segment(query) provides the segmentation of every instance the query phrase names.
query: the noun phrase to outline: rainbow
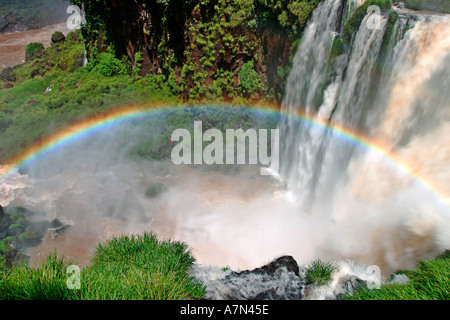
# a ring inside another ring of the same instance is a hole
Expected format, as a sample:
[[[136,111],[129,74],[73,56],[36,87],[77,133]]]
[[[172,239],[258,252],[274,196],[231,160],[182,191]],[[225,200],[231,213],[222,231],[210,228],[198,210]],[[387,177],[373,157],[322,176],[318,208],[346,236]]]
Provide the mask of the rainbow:
[[[109,125],[114,124],[123,120],[159,111],[160,112],[174,107],[165,105],[140,106],[132,105],[112,110],[105,113],[95,115],[70,125],[36,142],[21,152],[4,163],[0,168],[0,181],[17,168],[32,161],[42,154],[50,151],[54,148],[68,143],[79,137],[90,133],[97,130],[101,130]],[[427,177],[421,174],[419,164],[407,163],[387,145],[381,142],[367,136],[362,133],[338,124],[331,124],[327,121],[310,116],[301,111],[296,111],[293,116],[297,117],[304,122],[324,130],[331,130],[340,137],[350,142],[358,145],[379,155],[381,158],[386,160],[399,170],[409,175],[416,181],[429,190],[446,206],[450,207],[450,195],[447,190],[437,184]],[[248,107],[259,112],[280,115],[280,107],[276,105],[254,105]]]

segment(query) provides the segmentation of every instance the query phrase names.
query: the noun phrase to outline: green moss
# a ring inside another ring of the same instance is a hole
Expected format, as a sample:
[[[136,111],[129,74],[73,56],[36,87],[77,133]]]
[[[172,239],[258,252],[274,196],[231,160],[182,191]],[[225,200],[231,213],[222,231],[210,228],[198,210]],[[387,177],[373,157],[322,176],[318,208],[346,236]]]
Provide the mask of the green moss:
[[[368,0],[358,7],[352,15],[345,24],[343,30],[343,39],[344,43],[348,44],[351,40],[353,35],[356,33],[360,26],[362,21],[366,15],[368,7],[373,5],[377,6],[382,10],[387,10],[391,9],[392,5],[391,0]]]
[[[446,13],[450,13],[450,2],[447,0],[405,0],[405,7],[408,8],[416,10],[425,10],[441,12]]]
[[[340,38],[334,38],[332,46],[330,53],[330,60],[333,60],[338,56],[344,53],[344,43],[342,39]]]
[[[36,42],[32,42],[26,46],[25,53],[25,61],[30,61],[40,56],[44,50],[44,46],[42,43]]]
[[[242,65],[240,72],[240,88],[244,94],[252,94],[259,90],[263,90],[264,88],[259,75],[254,68],[253,60],[250,60]]]
[[[288,37],[290,41],[299,37],[313,11],[321,0],[295,0],[287,2],[279,1],[247,0],[194,0],[180,3],[172,1],[152,3],[146,10],[152,10],[151,26],[152,32],[142,31],[145,35],[145,43],[136,43],[141,47],[147,46],[151,59],[158,66],[150,73],[160,73],[172,78],[171,82],[178,92],[182,91],[183,98],[198,101],[213,93],[207,85],[198,83],[197,79],[191,79],[198,73],[208,72],[207,83],[211,82],[211,77],[221,67],[233,72],[235,79],[239,77],[239,69],[230,61],[235,61],[238,56],[246,61],[249,57],[263,65],[269,63],[261,54],[264,44],[262,39],[265,32],[274,32]],[[105,47],[114,46],[114,53],[117,58],[127,53],[125,44],[128,40],[124,34],[112,26],[127,24],[125,14],[108,9],[103,0],[90,1],[76,0],[73,2],[79,6],[84,5],[88,21],[83,30],[89,54],[89,62],[98,58],[98,52],[104,51]],[[234,88],[230,91],[221,87],[222,95],[230,97],[234,96]],[[137,6],[142,4],[133,3],[127,10],[134,12],[138,10]],[[184,34],[180,35],[176,25],[185,26],[182,30]],[[174,36],[181,37],[187,41],[174,41]],[[260,93],[269,95],[269,87]],[[98,44],[100,40],[105,44],[102,49]],[[200,62],[200,56],[209,58]],[[219,92],[215,88],[219,83],[215,84],[213,92]],[[270,77],[277,78],[276,72]],[[182,71],[173,73],[173,70]]]

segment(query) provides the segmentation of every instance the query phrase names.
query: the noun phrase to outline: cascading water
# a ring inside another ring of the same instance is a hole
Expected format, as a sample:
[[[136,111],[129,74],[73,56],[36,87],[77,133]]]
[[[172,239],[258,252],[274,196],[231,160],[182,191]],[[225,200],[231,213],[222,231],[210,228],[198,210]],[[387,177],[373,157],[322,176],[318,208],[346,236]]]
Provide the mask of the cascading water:
[[[33,266],[55,249],[85,265],[98,243],[118,234],[153,231],[160,237],[184,241],[191,247],[199,265],[191,272],[207,286],[207,298],[226,299],[317,299],[334,298],[372,277],[367,265],[378,265],[386,276],[397,269],[414,267],[418,260],[436,255],[450,247],[449,187],[450,183],[450,91],[450,16],[420,13],[396,8],[383,12],[373,25],[373,15],[365,15],[357,31],[345,39],[345,24],[364,1],[325,0],[315,9],[294,59],[285,94],[279,126],[280,132],[279,176],[282,181],[260,176],[258,170],[238,170],[225,173],[175,166],[169,161],[134,162],[125,156],[127,137],[139,138],[141,120],[135,119],[98,131],[58,149],[29,165],[24,174],[14,171],[0,185],[0,205],[22,206],[37,213],[33,217],[40,217],[57,226],[46,234],[42,244],[27,251]],[[330,286],[312,287],[305,281],[304,266],[316,258],[333,262],[337,268]],[[169,190],[157,197],[147,198],[146,189],[154,183],[164,183]],[[162,112],[144,130],[151,128],[154,136],[162,135],[165,120]],[[280,255],[289,255],[296,259],[282,257],[255,272],[222,270],[226,265],[234,270],[256,268]]]
[[[449,127],[450,94],[448,90],[450,69],[450,20],[448,15],[431,15],[396,9],[390,13],[383,13],[376,28],[371,27],[371,14],[365,16],[358,30],[342,53],[333,59],[329,58],[334,40],[342,34],[340,12],[347,12],[345,1],[324,1],[317,8],[306,30],[294,60],[282,107],[283,114],[280,124],[280,173],[290,191],[299,201],[299,208],[311,214],[334,220],[336,233],[330,241],[337,245],[329,251],[384,266],[390,269],[413,266],[417,260],[437,253],[450,245],[448,236],[450,229],[448,210],[449,181],[448,168],[450,161],[448,133]],[[430,192],[419,186],[424,180],[441,191],[438,198],[429,197]],[[412,168],[408,174],[401,174],[399,162]],[[384,152],[371,151],[370,141]],[[298,121],[298,112],[310,121]],[[352,139],[345,138],[348,132],[354,133]]]

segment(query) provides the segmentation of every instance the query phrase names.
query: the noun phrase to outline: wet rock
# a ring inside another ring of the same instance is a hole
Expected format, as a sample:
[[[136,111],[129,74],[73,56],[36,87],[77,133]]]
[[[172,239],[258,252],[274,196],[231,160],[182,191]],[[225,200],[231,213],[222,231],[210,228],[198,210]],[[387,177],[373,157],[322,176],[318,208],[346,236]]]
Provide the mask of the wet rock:
[[[299,267],[296,261],[290,256],[282,256],[259,268],[237,272],[233,271],[223,272],[223,276],[213,280],[206,281],[207,293],[206,297],[210,299],[241,300],[301,300],[307,283],[299,274]],[[204,281],[204,275],[200,275],[195,276]]]
[[[395,274],[392,279],[389,283],[390,284],[405,284],[409,282],[411,280],[404,274]]]
[[[55,229],[63,227],[65,225],[58,219],[56,218],[51,221],[50,222],[48,226],[50,228],[55,228]]]
[[[12,32],[20,30],[25,30],[26,28],[25,24],[24,23],[20,17],[16,13],[12,12],[9,12],[5,14],[0,16],[0,33]]]
[[[341,286],[340,291],[344,293],[339,293],[336,295],[336,299],[343,299],[347,294],[351,294],[351,295],[356,291],[360,289],[368,288],[367,281],[363,280],[356,276],[351,276],[349,279],[345,280],[341,280],[342,285]]]
[[[45,50],[44,46],[42,43],[38,42],[33,42],[29,44],[28,44],[26,48],[25,55],[25,61],[28,62],[38,58],[40,58],[42,57]]]
[[[34,215],[34,220],[37,213],[26,209],[22,207],[8,207],[5,211],[3,217],[0,222],[0,239],[8,238],[7,244],[11,246],[13,250],[19,252],[31,247],[39,245],[48,229],[49,222],[45,220],[36,221],[31,221],[28,219]],[[14,256],[14,252],[10,252],[9,254]]]
[[[14,73],[12,72],[14,71],[13,68],[9,67],[8,67],[4,69],[3,69],[0,74],[0,80],[3,81],[14,82],[16,81],[16,77]]]
[[[22,225],[16,224],[11,224],[8,229],[8,235],[11,236],[17,236],[24,232],[25,230],[25,229]]]
[[[55,228],[54,231],[55,232],[53,238],[56,238],[60,236],[68,230],[71,226],[72,225],[64,225],[58,228]]]
[[[257,268],[251,271],[245,271],[241,273],[256,273],[273,275],[279,268],[283,268],[284,266],[288,272],[292,272],[296,275],[299,276],[299,267],[297,263],[293,257],[291,256],[283,256],[276,259],[268,264],[263,266],[264,267]]]
[[[16,219],[13,217],[21,216],[28,217],[32,216],[36,214],[36,212],[29,210],[23,207],[18,206],[16,207],[7,207],[5,211],[11,218]]]
[[[12,222],[11,219],[9,219],[8,215],[6,215],[2,207],[0,205],[0,240],[5,238],[8,236],[9,226],[10,226]]]
[[[64,42],[65,41],[65,37],[63,33],[59,31],[57,31],[53,33],[51,39],[52,44]]]

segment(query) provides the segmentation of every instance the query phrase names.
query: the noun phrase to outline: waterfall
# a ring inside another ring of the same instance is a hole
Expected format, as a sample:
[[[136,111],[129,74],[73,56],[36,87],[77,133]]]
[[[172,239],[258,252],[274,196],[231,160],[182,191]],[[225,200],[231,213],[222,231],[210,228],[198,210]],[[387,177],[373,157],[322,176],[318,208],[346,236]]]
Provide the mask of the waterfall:
[[[83,62],[82,66],[85,67],[86,67],[86,66],[88,62],[87,56],[87,52],[85,48],[83,58]]]
[[[355,251],[361,250],[367,256],[383,256],[377,259],[392,265],[406,261],[405,255],[423,258],[450,245],[447,234],[450,230],[448,213],[450,176],[448,170],[450,159],[450,142],[447,137],[450,127],[450,94],[448,89],[450,80],[450,15],[420,13],[394,7],[390,10],[381,10],[377,27],[371,27],[372,14],[366,14],[356,32],[337,55],[333,53],[333,45],[343,37],[344,25],[361,1],[326,0],[321,2],[309,22],[295,56],[282,105],[282,116],[280,120],[280,163],[279,174],[297,201],[300,211],[330,219],[344,230],[350,225],[360,234],[350,240],[366,242],[357,249],[353,243],[348,256],[358,255]],[[420,186],[424,180],[434,191],[439,190],[437,200],[431,200],[426,195],[430,191]],[[372,225],[371,229],[356,225],[356,220]],[[383,244],[375,247],[374,239],[383,239]],[[398,239],[391,239],[389,232],[397,232]],[[402,172],[401,166],[412,168],[408,173]],[[346,252],[345,244],[340,243],[339,251]],[[443,222],[438,233],[437,221]],[[426,236],[434,239],[425,242]]]

